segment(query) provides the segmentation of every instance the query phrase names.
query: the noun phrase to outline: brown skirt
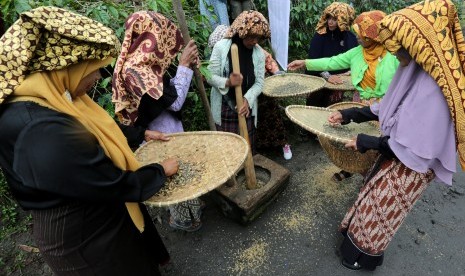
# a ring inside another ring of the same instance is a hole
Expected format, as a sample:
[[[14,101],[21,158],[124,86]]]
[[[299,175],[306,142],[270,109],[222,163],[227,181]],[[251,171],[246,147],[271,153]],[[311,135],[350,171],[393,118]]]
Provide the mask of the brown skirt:
[[[419,173],[408,168],[397,159],[386,160],[381,156],[367,175],[364,186],[362,187],[354,204],[346,214],[340,226],[340,230],[346,237],[341,247],[341,252],[345,260],[351,263],[358,262],[362,267],[373,268],[382,263],[382,255],[407,215],[428,185],[436,177],[431,170],[426,173]]]

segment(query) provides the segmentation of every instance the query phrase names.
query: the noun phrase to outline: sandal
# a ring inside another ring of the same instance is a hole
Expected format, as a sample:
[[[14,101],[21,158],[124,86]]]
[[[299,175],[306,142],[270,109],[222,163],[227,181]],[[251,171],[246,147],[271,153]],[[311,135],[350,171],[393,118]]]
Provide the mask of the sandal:
[[[340,172],[334,173],[334,174],[331,179],[336,182],[339,182],[347,178],[350,178],[352,175],[352,173],[342,170]]]
[[[198,230],[202,227],[202,225],[201,221],[196,221],[192,222],[192,224],[188,226],[189,225],[184,225],[175,221],[170,215],[169,222],[169,224],[171,228],[188,232],[194,232]]]
[[[342,260],[341,264],[345,267],[352,270],[358,270],[362,269],[362,266],[356,262],[353,264],[348,263],[345,259],[342,259]]]

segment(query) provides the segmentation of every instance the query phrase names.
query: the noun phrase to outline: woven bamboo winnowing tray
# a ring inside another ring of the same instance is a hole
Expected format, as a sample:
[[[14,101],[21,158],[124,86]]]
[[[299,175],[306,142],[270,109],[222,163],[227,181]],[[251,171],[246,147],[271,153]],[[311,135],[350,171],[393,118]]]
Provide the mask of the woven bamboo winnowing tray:
[[[166,206],[196,198],[218,187],[223,184],[234,174],[239,170],[246,158],[249,148],[245,139],[238,135],[232,133],[215,131],[200,131],[198,132],[189,132],[169,134],[171,138],[169,141],[151,141],[141,146],[135,153],[137,160],[143,165],[160,162],[170,157],[175,157],[181,162],[189,164],[193,167],[194,174],[185,178],[181,177],[183,172],[179,170],[178,181],[183,184],[168,192],[162,190],[145,202],[146,204],[156,206]]]
[[[317,135],[320,143],[330,159],[334,164],[344,170],[351,172],[364,172],[373,164],[378,154],[377,151],[370,150],[363,154],[357,151],[346,149],[343,145],[361,133],[378,137],[380,133],[376,123],[370,122],[360,123],[362,124],[352,123],[338,127],[333,127],[326,121],[330,113],[336,110],[344,109],[352,107],[363,107],[363,104],[352,102],[346,102],[333,105],[327,108],[315,107],[309,106],[291,105],[286,108],[286,114],[292,121],[305,129]]]
[[[333,84],[327,81],[324,87],[324,88],[332,90],[343,90],[341,91],[355,90],[355,88],[352,83],[351,76],[349,75],[339,75],[343,82],[342,84]]]
[[[270,97],[286,97],[301,96],[306,95],[319,90],[325,86],[326,82],[323,78],[301,74],[291,73],[286,73],[279,75],[274,75],[266,78],[263,89],[263,94]]]

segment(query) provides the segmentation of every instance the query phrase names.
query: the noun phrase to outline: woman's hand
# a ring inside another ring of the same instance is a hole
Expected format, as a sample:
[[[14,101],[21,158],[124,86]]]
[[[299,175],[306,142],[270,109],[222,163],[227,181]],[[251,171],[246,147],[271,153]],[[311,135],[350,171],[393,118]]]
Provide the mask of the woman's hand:
[[[178,172],[179,164],[176,158],[168,158],[159,163],[161,164],[163,168],[166,176],[171,176]]]
[[[170,140],[170,137],[167,136],[163,133],[158,131],[146,130],[145,133],[145,141],[155,140],[166,141]]]
[[[182,53],[178,64],[186,67],[198,66],[199,64],[198,50],[194,40],[190,40],[189,42],[184,49]]]
[[[336,84],[336,85],[339,84],[343,84],[343,82],[342,78],[338,75],[331,75],[327,80],[329,83]]]
[[[305,65],[305,60],[295,60],[288,64],[287,69],[293,71],[303,68]]]
[[[338,111],[334,111],[336,112],[332,112],[328,117],[328,121],[331,126],[336,126],[340,125],[343,121],[343,119],[342,114]]]
[[[226,86],[229,87],[233,87],[237,86],[242,85],[243,78],[242,74],[238,73],[231,73],[228,80],[227,79]]]
[[[350,141],[345,144],[345,148],[351,149],[355,151],[359,150],[357,148],[357,137],[355,137],[350,140]]]
[[[240,115],[247,117],[249,117],[250,113],[250,109],[249,104],[246,98],[243,98],[243,105],[239,108],[238,113]]]

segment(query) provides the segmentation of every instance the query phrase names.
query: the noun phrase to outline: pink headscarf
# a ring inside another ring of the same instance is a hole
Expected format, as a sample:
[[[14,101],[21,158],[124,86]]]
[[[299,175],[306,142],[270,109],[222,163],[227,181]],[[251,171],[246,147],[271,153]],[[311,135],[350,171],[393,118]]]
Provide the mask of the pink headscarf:
[[[183,46],[183,41],[181,33],[174,23],[159,13],[148,11],[141,11],[132,14],[127,20],[125,24],[125,35],[121,52],[118,58],[115,68],[112,85],[113,93],[113,101],[115,104],[115,111],[120,121],[126,125],[132,125],[138,117],[138,106],[143,95],[147,93],[154,99],[159,99],[163,93],[163,76],[166,70],[172,62],[174,58]]]

